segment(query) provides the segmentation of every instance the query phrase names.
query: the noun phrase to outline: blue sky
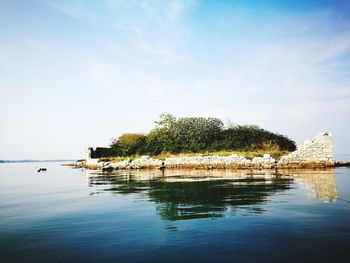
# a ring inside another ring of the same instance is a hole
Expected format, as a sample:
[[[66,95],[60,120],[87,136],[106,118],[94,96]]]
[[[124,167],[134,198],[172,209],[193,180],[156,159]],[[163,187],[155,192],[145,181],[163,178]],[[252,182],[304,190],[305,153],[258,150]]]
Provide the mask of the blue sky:
[[[333,131],[335,153],[350,153],[349,121],[350,99],[350,2],[333,0],[325,1],[257,1],[204,1],[199,0],[177,1],[135,1],[131,0],[77,1],[32,1],[0,0],[0,150],[0,159],[53,158],[82,158],[86,146],[107,146],[113,138],[125,132],[145,132],[151,129],[161,113],[168,112],[178,116],[213,116],[239,124],[257,124],[264,128],[287,135],[298,143],[324,130]]]

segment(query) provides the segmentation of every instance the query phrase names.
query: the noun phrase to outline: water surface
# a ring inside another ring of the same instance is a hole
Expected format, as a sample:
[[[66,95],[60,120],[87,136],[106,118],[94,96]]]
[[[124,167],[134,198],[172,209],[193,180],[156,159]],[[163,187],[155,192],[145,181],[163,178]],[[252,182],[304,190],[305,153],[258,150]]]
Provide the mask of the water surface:
[[[350,241],[350,168],[340,168],[325,171],[291,172],[277,175],[259,172],[246,173],[229,171],[143,171],[120,172],[112,174],[101,174],[63,167],[58,163],[46,163],[47,173],[37,173],[35,167],[43,164],[31,163],[0,164],[0,262],[193,262],[350,262],[348,251]]]

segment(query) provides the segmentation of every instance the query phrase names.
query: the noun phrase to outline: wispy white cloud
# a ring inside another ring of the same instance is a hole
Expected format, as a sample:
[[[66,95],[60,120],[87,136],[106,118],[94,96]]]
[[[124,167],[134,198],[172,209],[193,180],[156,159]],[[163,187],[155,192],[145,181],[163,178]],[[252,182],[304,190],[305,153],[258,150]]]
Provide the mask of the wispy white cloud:
[[[339,83],[340,76],[339,67],[348,68],[350,62],[338,59],[350,54],[350,29],[347,31],[327,33],[319,32],[316,36],[314,32],[311,36],[306,32],[300,33],[296,29],[297,36],[292,39],[288,38],[277,40],[266,40],[248,44],[244,47],[240,47],[240,53],[238,57],[238,63],[233,63],[216,76],[218,78],[212,81],[219,84],[219,86],[230,88],[238,90],[251,91],[272,92],[276,95],[288,94],[289,96],[307,99],[313,98],[317,99],[321,97],[330,98],[337,95],[338,92],[344,93],[344,89],[349,88],[350,82],[350,75]],[[317,25],[314,27],[309,27],[310,33],[317,31]]]
[[[67,2],[57,1],[53,2],[53,7],[59,11],[67,15],[98,27],[112,27],[115,31],[115,35],[122,34],[128,42],[129,51],[122,53],[128,53],[128,58],[135,62],[156,67],[160,67],[166,64],[172,64],[184,59],[189,56],[184,50],[184,44],[186,36],[186,28],[179,19],[187,10],[195,6],[196,0],[184,1],[180,0],[159,2],[160,1],[103,1],[98,4],[84,1]],[[120,44],[110,38],[107,42],[107,47],[112,51],[120,50]],[[133,48],[133,53],[129,50]]]
[[[51,2],[53,7],[57,9],[59,11],[71,17],[85,21],[86,21],[92,24],[97,25],[99,24],[99,18],[97,14],[90,8],[87,1],[80,0],[74,1],[57,1],[55,0]]]
[[[130,52],[128,56],[125,56],[125,52],[122,56],[127,57],[131,61],[150,66],[157,67],[162,66],[165,64],[172,64],[184,60],[190,55],[182,50],[182,45],[183,41],[179,36],[169,35],[169,37],[159,38],[155,39],[148,35],[147,32],[148,30],[138,24],[134,23],[123,23],[119,23],[118,27],[122,30],[129,33],[130,40],[129,44],[130,44],[129,48],[134,48],[134,54],[130,54]],[[110,42],[107,45],[110,50],[117,53],[120,53],[120,49],[118,45]]]
[[[334,129],[334,134],[343,132],[342,142],[346,140],[344,131],[348,130],[348,124],[337,120],[346,119],[350,106],[350,19],[346,13],[331,9],[318,9],[300,12],[275,12],[273,6],[267,10],[239,7],[232,3],[225,3],[214,1],[159,1],[145,0],[63,1],[53,0],[51,6],[36,4],[27,7],[31,18],[23,17],[23,21],[13,21],[10,13],[5,20],[12,28],[2,28],[1,37],[5,40],[0,47],[0,64],[2,76],[0,88],[7,91],[2,102],[3,115],[13,124],[2,131],[3,138],[19,131],[14,122],[23,111],[22,122],[33,121],[43,112],[40,103],[45,103],[48,127],[52,120],[65,119],[75,123],[77,119],[87,120],[91,118],[104,121],[109,128],[93,127],[90,136],[76,126],[86,143],[101,144],[116,133],[132,130],[146,131],[160,112],[169,112],[179,116],[214,116],[237,123],[253,123],[272,130],[287,134],[294,138],[304,139],[326,128]],[[12,102],[19,99],[18,112],[11,115]],[[43,23],[37,11],[53,18]],[[77,142],[73,139],[66,143],[69,148]],[[79,144],[75,152],[80,153],[83,146]],[[0,21],[7,15],[0,10]],[[23,95],[24,90],[29,90],[28,97]],[[28,109],[34,113],[29,117]],[[63,109],[61,101],[66,101]]]
[[[175,1],[170,1],[170,2],[166,10],[166,14],[170,19],[175,20],[182,16],[184,12],[188,11],[187,10],[192,8],[196,6],[197,5],[197,1],[195,0],[173,0]]]

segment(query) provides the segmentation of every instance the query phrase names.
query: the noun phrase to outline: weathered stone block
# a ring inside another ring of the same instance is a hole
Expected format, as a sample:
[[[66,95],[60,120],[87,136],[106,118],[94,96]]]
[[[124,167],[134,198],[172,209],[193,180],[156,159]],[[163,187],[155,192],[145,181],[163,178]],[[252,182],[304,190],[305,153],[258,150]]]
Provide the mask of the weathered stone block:
[[[329,132],[324,132],[317,135],[311,140],[307,140],[303,143],[298,145],[297,150],[286,156],[283,156],[277,164],[277,167],[281,168],[286,167],[296,167],[294,168],[303,167],[319,167],[330,166],[334,165],[333,157],[333,153],[332,134]]]

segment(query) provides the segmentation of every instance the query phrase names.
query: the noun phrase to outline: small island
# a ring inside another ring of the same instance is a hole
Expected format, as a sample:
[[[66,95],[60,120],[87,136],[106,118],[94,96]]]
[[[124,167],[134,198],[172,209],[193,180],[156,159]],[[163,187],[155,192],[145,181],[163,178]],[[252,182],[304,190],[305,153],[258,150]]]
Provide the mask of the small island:
[[[108,148],[101,147],[93,148],[87,148],[86,158],[70,165],[92,169],[101,169],[106,172],[121,169],[253,169],[318,168],[333,167],[337,164],[333,161],[333,147],[332,134],[328,132],[323,132],[297,146],[294,141],[286,136],[263,129],[255,125],[235,125],[231,123],[225,126],[219,118],[189,117],[177,118],[170,114],[160,114],[160,120],[155,121],[155,126],[149,133],[125,133],[114,140]]]

